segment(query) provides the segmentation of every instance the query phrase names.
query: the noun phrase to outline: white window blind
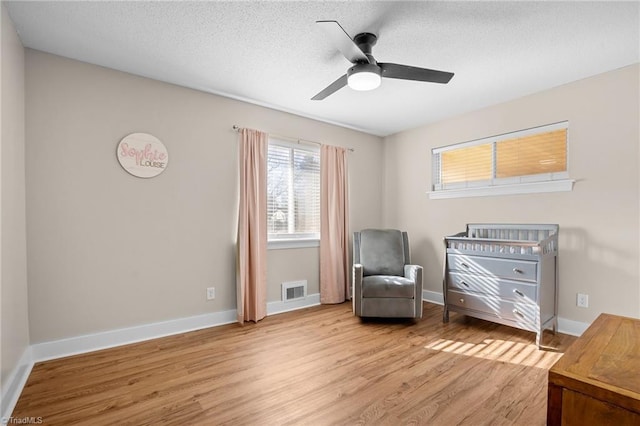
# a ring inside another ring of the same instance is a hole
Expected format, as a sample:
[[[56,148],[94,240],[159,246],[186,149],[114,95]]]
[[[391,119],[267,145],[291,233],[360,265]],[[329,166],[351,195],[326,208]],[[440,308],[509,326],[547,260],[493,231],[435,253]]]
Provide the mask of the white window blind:
[[[568,146],[568,121],[553,124],[439,148],[432,149],[432,163],[433,177],[432,194],[452,192],[456,196],[464,196],[465,190],[479,188],[509,187],[509,191],[504,193],[541,192],[546,190],[539,183],[550,182],[574,182],[568,180],[567,160]],[[472,193],[467,190],[467,195],[492,195],[496,191],[488,191]],[[550,186],[547,190],[567,190],[556,186]],[[431,198],[445,198],[436,195]]]
[[[267,188],[267,207],[268,237],[269,241],[288,240],[319,239],[320,235],[320,154],[318,148],[294,144],[270,138],[268,151]]]

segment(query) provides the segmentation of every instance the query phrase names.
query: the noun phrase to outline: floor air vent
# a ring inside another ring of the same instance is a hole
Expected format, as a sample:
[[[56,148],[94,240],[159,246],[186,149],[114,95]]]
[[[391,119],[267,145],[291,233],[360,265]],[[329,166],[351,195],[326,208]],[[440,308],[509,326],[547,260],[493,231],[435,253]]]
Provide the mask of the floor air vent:
[[[301,281],[286,282],[282,283],[282,300],[286,302],[303,299],[305,299],[307,295],[307,280]]]

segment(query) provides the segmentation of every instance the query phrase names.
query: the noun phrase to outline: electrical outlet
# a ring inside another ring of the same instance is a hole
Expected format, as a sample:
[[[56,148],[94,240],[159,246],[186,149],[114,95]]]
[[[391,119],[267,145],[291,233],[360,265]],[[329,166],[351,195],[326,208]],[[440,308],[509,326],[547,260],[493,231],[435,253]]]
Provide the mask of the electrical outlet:
[[[577,299],[576,303],[578,307],[587,308],[588,308],[588,294],[578,293],[577,295]]]
[[[215,287],[209,287],[208,289],[207,287],[207,292],[206,294],[207,300],[211,300],[215,299]]]

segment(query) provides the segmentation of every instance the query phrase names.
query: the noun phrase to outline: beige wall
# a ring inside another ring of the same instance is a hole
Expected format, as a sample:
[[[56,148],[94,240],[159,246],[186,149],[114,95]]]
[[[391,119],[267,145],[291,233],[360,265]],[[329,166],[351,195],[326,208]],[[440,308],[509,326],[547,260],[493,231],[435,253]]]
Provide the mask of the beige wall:
[[[19,374],[18,370],[27,366],[19,363],[29,344],[29,331],[28,326],[25,208],[25,118],[24,50],[6,10],[1,4],[1,51],[2,55],[0,91],[1,95],[0,193],[1,219],[0,225],[1,243],[0,253],[1,347],[1,386],[4,396],[8,386],[16,384],[8,382],[13,374]],[[0,413],[5,414],[4,405]],[[8,401],[3,400],[3,405]]]
[[[237,136],[231,129],[232,124],[355,148],[350,156],[351,224],[353,230],[384,225],[410,231],[414,260],[425,266],[425,289],[441,293],[442,236],[462,230],[466,222],[552,222],[561,224],[560,317],[587,323],[603,311],[640,317],[638,226],[639,195],[638,66],[626,68],[386,138],[382,139],[309,119],[26,49],[26,163],[29,312],[31,344],[85,334],[235,308],[234,242],[236,230]],[[447,200],[429,200],[430,148],[563,120],[570,120],[570,174],[578,181],[573,192]],[[121,137],[138,131],[151,133],[160,138],[170,151],[170,163],[164,174],[152,179],[136,179],[119,168],[114,150]],[[318,293],[318,252],[317,248],[269,251],[268,300],[280,300],[280,282],[307,279],[310,293]],[[575,308],[575,292],[590,294],[590,309]],[[205,301],[205,287],[216,286],[216,301]]]
[[[591,322],[601,312],[640,317],[639,241],[639,119],[640,67],[635,65],[526,97],[385,138],[384,222],[386,226],[397,226],[408,230],[412,239],[414,260],[425,266],[425,290],[442,293],[443,236],[464,230],[467,222],[560,223],[560,259],[559,316],[572,321]],[[431,181],[430,149],[437,147],[555,122],[569,120],[569,173],[577,181],[572,192],[434,200],[428,198]],[[589,309],[577,308],[576,292],[589,293]]]
[[[213,312],[235,309],[235,242],[237,214],[237,134],[230,129],[234,124],[356,149],[350,156],[351,178],[351,223],[354,228],[379,225],[382,221],[381,197],[383,144],[381,138],[281,112],[27,49],[26,53],[27,177],[27,205],[29,280],[29,311],[32,343]],[[151,180],[132,177],[119,166],[114,152],[120,139],[132,132],[148,132],[159,138],[168,149],[170,160],[165,172]],[[280,300],[280,282],[307,279],[310,294],[318,291],[318,248],[275,251],[269,252],[269,301]],[[205,287],[216,287],[216,300],[205,301]]]

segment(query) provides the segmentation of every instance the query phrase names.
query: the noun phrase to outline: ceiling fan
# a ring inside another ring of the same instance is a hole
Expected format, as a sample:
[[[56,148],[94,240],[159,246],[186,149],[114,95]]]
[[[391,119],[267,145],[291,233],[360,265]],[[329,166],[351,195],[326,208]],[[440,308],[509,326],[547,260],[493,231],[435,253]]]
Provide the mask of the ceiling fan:
[[[354,64],[347,72],[313,97],[312,100],[322,100],[348,84],[353,90],[371,90],[376,88],[380,85],[382,77],[409,80],[439,83],[447,84],[454,75],[453,73],[398,64],[377,62],[370,51],[377,41],[377,35],[370,33],[359,33],[352,39],[336,20],[321,20],[316,22],[328,33],[332,42],[349,61]]]

